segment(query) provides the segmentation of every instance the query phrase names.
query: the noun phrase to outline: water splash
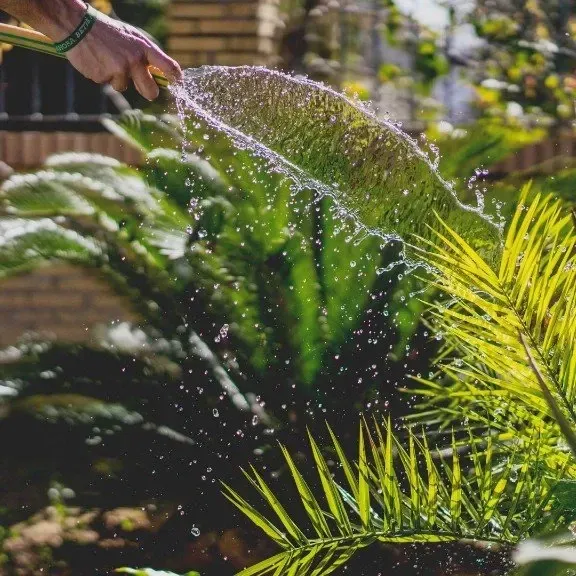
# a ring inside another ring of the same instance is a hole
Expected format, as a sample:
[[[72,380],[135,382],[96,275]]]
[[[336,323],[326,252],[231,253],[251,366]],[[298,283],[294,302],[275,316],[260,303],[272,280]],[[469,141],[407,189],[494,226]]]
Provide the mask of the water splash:
[[[332,197],[343,214],[354,221],[359,229],[381,237],[386,241],[403,241],[405,248],[405,256],[407,264],[417,264],[419,259],[414,248],[424,246],[422,239],[435,239],[432,229],[440,228],[436,214],[464,237],[489,260],[494,260],[501,247],[500,230],[496,224],[477,207],[467,206],[460,202],[453,187],[442,179],[428,156],[418,146],[416,141],[391,122],[377,118],[370,110],[327,87],[305,78],[295,77],[260,67],[204,67],[186,70],[182,84],[172,88],[183,123],[196,121],[200,118],[213,128],[225,132],[238,147],[250,150],[267,161],[270,168],[288,175],[300,188],[314,189],[318,194]]]

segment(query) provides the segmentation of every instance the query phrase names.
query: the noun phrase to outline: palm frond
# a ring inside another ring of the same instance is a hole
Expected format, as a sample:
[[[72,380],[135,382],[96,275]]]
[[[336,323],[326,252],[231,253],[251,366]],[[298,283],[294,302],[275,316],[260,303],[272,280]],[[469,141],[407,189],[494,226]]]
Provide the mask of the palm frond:
[[[504,411],[508,407],[520,417],[516,419],[521,430],[521,422],[544,429],[551,422],[565,433],[576,428],[576,294],[576,240],[571,215],[565,211],[561,202],[539,195],[527,206],[524,202],[530,190],[526,186],[519,206],[509,227],[499,267],[494,269],[474,251],[462,237],[448,227],[439,237],[440,245],[431,245],[427,258],[436,269],[435,284],[451,300],[436,303],[431,310],[433,328],[446,341],[440,360],[441,369],[435,379],[417,379],[422,386],[419,392],[427,396],[423,406],[427,413],[448,424],[485,410]],[[556,438],[562,435],[556,427]],[[447,377],[449,384],[441,383]]]
[[[349,560],[356,551],[378,541],[388,543],[418,542],[427,543],[468,539],[514,543],[544,519],[551,485],[541,467],[537,465],[539,438],[534,436],[531,448],[536,460],[518,459],[515,454],[499,459],[490,445],[482,451],[473,449],[461,454],[454,437],[447,453],[432,449],[425,435],[418,435],[411,429],[405,429],[405,443],[394,432],[389,421],[369,427],[365,421],[360,425],[357,460],[353,463],[346,457],[334,433],[330,429],[337,466],[331,465],[321,452],[316,441],[310,435],[310,446],[319,480],[305,479],[287,449],[281,448],[297,492],[306,526],[300,526],[281,503],[274,490],[255,469],[244,473],[269,510],[268,514],[261,512],[230,487],[224,486],[224,495],[272,539],[281,550],[277,555],[242,572],[243,576],[292,574],[318,576],[328,574]]]

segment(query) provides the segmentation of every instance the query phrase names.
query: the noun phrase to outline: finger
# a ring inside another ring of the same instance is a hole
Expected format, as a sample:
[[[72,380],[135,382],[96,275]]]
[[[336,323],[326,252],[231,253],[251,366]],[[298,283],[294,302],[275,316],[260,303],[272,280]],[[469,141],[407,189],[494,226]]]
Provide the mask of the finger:
[[[127,90],[129,83],[129,76],[126,72],[121,74],[117,74],[110,79],[108,83],[118,92],[123,92]]]
[[[150,101],[156,99],[159,94],[159,88],[152,76],[146,65],[143,63],[132,68],[132,78],[136,88],[142,96]]]
[[[181,80],[182,76],[182,71],[178,63],[164,53],[155,45],[151,45],[148,49],[146,55],[149,64],[159,69],[166,77],[170,82],[177,82]]]

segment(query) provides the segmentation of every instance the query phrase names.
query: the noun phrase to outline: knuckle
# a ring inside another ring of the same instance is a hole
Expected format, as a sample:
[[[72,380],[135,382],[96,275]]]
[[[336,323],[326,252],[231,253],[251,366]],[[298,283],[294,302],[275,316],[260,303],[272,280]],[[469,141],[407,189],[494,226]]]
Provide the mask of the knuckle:
[[[138,66],[144,63],[145,57],[144,51],[139,50],[135,50],[129,55],[128,59],[128,63],[130,67]]]

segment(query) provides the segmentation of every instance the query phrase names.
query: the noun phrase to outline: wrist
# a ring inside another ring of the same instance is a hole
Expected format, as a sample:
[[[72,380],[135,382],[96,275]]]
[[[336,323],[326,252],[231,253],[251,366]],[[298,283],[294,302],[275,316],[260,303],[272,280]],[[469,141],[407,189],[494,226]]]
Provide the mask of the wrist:
[[[51,7],[50,14],[44,14],[40,24],[34,27],[47,35],[55,42],[60,42],[69,36],[78,26],[86,14],[87,4],[82,0],[50,0]]]

